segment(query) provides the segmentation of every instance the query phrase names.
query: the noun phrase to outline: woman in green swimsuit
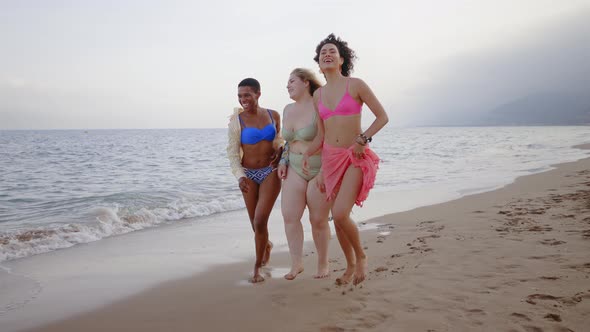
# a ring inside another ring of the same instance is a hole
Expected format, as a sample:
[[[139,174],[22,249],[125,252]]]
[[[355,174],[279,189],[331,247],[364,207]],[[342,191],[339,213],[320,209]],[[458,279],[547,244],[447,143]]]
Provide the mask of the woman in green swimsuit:
[[[321,85],[312,72],[308,70],[298,68],[292,71],[288,81],[287,88],[290,96],[295,102],[286,106],[283,115],[283,128],[282,135],[288,146],[283,154],[278,171],[278,175],[283,181],[281,201],[281,206],[292,263],[291,270],[284,277],[289,280],[293,280],[299,273],[303,272],[302,254],[303,248],[303,230],[301,219],[306,206],[308,207],[313,238],[318,255],[317,272],[313,278],[325,278],[329,276],[329,267],[327,254],[330,237],[330,229],[328,223],[330,204],[326,199],[322,176],[319,174],[321,165],[321,158],[319,154],[310,156],[309,161],[310,169],[307,176],[302,172],[302,157],[308,146],[317,134],[317,113],[314,107],[312,94]]]

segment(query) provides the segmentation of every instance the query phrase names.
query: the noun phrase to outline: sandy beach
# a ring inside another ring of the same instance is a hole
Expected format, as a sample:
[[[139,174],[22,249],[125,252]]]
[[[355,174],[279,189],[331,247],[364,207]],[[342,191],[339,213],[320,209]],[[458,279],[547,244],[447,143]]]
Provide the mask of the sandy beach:
[[[30,331],[335,331],[587,331],[590,314],[590,157],[576,162],[561,164],[554,170],[519,178],[512,184],[494,191],[469,196],[449,202],[370,219],[376,227],[361,234],[369,259],[369,278],[359,286],[337,286],[334,281],[342,272],[344,261],[334,233],[330,249],[332,276],[324,280],[313,280],[316,258],[311,243],[306,246],[305,271],[293,282],[281,278],[289,266],[288,254],[274,254],[266,271],[267,280],[263,284],[251,285],[246,282],[251,270],[251,262],[223,265],[190,278],[169,282],[100,309],[36,328]]]

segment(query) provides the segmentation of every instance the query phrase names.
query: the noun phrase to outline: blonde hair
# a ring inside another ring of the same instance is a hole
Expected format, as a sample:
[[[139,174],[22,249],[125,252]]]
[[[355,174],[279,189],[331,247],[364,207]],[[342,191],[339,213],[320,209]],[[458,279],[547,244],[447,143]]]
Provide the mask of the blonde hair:
[[[304,82],[309,82],[309,91],[310,95],[314,95],[313,94],[316,90],[322,86],[322,85],[315,75],[311,70],[303,68],[295,68],[291,73],[291,75],[295,75],[299,78]]]

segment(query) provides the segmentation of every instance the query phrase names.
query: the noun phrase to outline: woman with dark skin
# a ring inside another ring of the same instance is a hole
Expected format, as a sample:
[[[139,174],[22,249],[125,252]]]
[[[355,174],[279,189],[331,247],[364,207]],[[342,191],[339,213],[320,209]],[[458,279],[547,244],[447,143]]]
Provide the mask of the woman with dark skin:
[[[268,263],[272,244],[268,239],[268,230],[267,225],[270,214],[281,188],[281,184],[276,171],[277,163],[282,151],[282,140],[280,136],[280,116],[278,112],[261,107],[258,102],[261,95],[260,84],[254,79],[248,78],[241,81],[238,86],[238,100],[243,109],[237,109],[230,119],[228,135],[229,143],[227,148],[228,156],[233,173],[236,177],[243,196],[255,237],[256,258],[253,276],[249,282],[256,283],[264,281],[264,277],[260,273],[260,268]]]
[[[347,268],[343,275],[337,279],[337,283],[345,284],[351,281],[356,285],[366,279],[367,259],[360,240],[358,228],[350,217],[354,204],[361,206],[374,184],[379,158],[368,146],[373,137],[388,121],[387,113],[368,85],[361,79],[349,77],[353,67],[353,61],[356,57],[353,50],[345,42],[331,34],[316,47],[316,55],[314,59],[318,64],[327,81],[326,85],[318,89],[314,94],[314,105],[320,119],[318,126],[319,130],[315,140],[309,146],[303,157],[303,170],[309,171],[309,159],[318,149],[322,148],[322,172],[327,199],[334,202],[331,209],[338,239],[347,261]],[[375,117],[373,123],[363,132],[361,126],[362,104],[366,104]]]

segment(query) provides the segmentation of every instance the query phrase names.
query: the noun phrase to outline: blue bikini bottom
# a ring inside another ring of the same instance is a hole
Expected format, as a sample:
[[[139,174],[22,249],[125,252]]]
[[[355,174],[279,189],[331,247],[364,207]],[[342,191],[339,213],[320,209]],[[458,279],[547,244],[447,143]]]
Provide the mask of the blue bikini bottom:
[[[247,178],[248,178],[260,185],[272,172],[275,169],[271,166],[261,168],[257,169],[252,169],[244,168],[245,173]]]

